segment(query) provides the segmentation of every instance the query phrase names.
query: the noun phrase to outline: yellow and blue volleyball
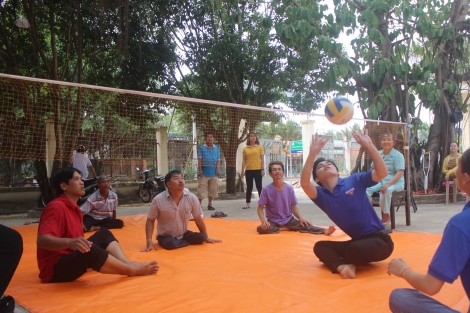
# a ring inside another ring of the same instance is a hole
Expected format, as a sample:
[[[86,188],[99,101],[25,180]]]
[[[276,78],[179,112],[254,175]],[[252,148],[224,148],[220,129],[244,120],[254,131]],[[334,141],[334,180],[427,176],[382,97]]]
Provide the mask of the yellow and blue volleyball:
[[[326,104],[325,109],[325,115],[330,122],[337,125],[342,125],[350,121],[354,114],[354,108],[352,103],[347,98],[341,97],[331,98]]]

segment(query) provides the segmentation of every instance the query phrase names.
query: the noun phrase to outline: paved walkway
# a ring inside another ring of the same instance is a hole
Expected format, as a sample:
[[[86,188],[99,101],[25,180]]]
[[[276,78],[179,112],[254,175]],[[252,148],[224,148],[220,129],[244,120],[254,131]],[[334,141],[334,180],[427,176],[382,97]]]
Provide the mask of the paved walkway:
[[[396,227],[395,231],[442,233],[446,224],[451,217],[461,211],[464,205],[463,201],[447,205],[443,204],[419,204],[417,213],[411,213],[411,225],[406,227],[404,207],[400,207],[399,211],[396,214]],[[241,208],[245,205],[244,199],[230,200],[214,200],[213,205],[217,211],[222,211],[228,215],[225,219],[254,220],[259,220],[256,209],[257,203],[257,198],[252,198],[251,209],[245,210]],[[315,225],[322,225],[324,226],[332,224],[330,220],[303,192],[300,188],[296,188],[296,194],[299,202],[298,206],[301,214]],[[13,215],[11,216],[0,216],[0,224],[11,226],[23,225],[26,223],[37,222],[39,218],[28,218],[24,215],[17,216]],[[150,205],[141,203],[134,206],[128,206],[118,207],[117,216],[124,216],[138,214],[147,214]],[[207,200],[204,200],[202,204],[204,213],[208,219],[214,211],[207,211]],[[375,209],[379,212],[378,208]]]

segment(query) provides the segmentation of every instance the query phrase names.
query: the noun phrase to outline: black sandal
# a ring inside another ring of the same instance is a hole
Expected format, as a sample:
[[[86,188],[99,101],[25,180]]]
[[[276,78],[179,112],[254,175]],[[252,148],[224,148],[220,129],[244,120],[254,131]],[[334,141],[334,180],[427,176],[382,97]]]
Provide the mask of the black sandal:
[[[216,218],[226,217],[228,215],[221,211],[216,211],[215,213],[211,215],[211,217]]]
[[[211,206],[207,206],[207,209],[210,210],[215,210],[215,208]]]

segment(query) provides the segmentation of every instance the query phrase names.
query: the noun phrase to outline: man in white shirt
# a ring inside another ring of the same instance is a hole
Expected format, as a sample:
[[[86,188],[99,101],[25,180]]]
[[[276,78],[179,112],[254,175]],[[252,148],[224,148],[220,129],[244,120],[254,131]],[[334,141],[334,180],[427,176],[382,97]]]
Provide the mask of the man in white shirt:
[[[89,171],[93,176],[91,177],[96,177],[96,174],[91,162],[88,157],[84,154],[85,152],[85,146],[81,145],[79,145],[76,150],[77,153],[73,154],[72,161],[74,169],[75,168],[79,170],[82,174],[82,179],[87,179],[88,177]]]

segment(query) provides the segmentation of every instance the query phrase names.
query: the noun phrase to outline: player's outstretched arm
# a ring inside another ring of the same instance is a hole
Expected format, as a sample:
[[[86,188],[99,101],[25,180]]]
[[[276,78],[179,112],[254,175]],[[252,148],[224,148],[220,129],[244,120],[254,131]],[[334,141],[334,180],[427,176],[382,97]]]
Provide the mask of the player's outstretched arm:
[[[155,223],[155,220],[151,220],[147,218],[146,223],[145,229],[146,239],[146,248],[142,249],[141,252],[147,252],[153,249],[156,250],[158,249],[156,244],[153,242],[152,237],[154,227]]]
[[[384,161],[382,157],[377,149],[368,135],[368,131],[366,128],[364,135],[356,133],[354,130],[352,134],[356,141],[368,151],[374,164],[374,168],[372,171],[372,179],[376,182],[378,182],[385,178],[388,174],[388,170]]]
[[[222,241],[223,240],[212,238],[211,238],[208,236],[207,229],[202,216],[204,215],[200,215],[196,217],[194,217],[194,221],[200,232],[206,235],[207,236],[206,243],[221,243]]]
[[[329,139],[324,137],[318,140],[318,135],[312,135],[312,139],[311,144],[309,150],[309,154],[305,162],[301,175],[300,183],[302,188],[306,194],[309,198],[314,199],[317,197],[317,190],[315,184],[311,180],[312,171],[316,156],[317,156]]]
[[[270,227],[270,223],[269,222],[265,216],[264,209],[264,205],[258,205],[258,207],[257,212],[261,222],[261,226],[264,231]]]

